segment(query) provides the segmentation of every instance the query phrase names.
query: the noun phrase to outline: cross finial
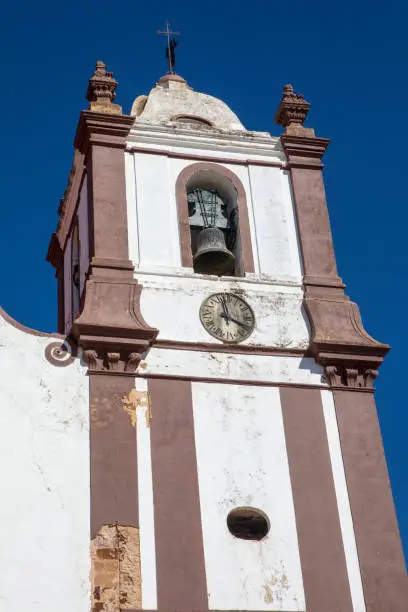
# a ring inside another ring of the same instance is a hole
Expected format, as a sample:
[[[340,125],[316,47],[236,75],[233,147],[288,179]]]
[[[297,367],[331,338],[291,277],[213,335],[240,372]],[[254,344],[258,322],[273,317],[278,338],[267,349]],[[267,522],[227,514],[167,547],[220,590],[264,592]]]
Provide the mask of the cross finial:
[[[180,36],[180,32],[176,31],[171,31],[170,25],[168,21],[166,21],[166,29],[163,31],[159,30],[156,34],[167,36],[167,41],[166,56],[168,64],[168,70],[169,74],[175,74],[175,49],[178,43],[178,42],[175,36]]]

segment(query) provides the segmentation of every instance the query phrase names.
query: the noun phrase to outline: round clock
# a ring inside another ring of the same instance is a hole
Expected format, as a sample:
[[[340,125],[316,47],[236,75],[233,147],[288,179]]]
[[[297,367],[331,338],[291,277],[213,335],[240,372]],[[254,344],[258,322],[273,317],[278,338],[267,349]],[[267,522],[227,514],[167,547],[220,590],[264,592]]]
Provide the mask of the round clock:
[[[252,308],[240,297],[231,293],[219,293],[211,295],[204,300],[200,308],[200,319],[207,332],[216,338],[227,343],[237,343],[242,341],[249,337],[253,330],[255,325],[255,317]]]

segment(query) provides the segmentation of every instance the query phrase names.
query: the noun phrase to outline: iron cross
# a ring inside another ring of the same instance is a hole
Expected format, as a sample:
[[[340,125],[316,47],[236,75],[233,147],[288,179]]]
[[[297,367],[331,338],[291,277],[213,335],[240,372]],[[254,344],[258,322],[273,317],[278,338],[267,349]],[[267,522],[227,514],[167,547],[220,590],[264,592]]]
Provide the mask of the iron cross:
[[[180,36],[180,32],[176,31],[171,31],[169,22],[166,20],[166,29],[163,31],[158,30],[157,34],[162,35],[167,35],[167,42],[166,57],[168,62],[169,72],[170,74],[174,74],[175,70],[175,49],[178,43],[175,36]]]

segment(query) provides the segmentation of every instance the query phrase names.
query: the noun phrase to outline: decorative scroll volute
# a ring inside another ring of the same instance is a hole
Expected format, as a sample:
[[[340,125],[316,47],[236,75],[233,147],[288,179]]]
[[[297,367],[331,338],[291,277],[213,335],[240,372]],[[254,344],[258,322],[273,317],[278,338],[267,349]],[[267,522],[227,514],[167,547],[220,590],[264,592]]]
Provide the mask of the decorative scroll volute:
[[[134,279],[91,278],[87,280],[84,306],[81,315],[73,322],[72,333],[78,344],[84,349],[84,359],[89,368],[89,372],[130,373],[135,371],[143,355],[148,351],[151,344],[158,334],[158,330],[149,326],[144,320],[140,311],[140,299],[141,287]]]
[[[342,365],[330,365],[325,367],[325,378],[331,387],[340,387],[356,389],[373,389],[375,380],[378,375],[378,371],[370,368],[357,368],[346,367]]]

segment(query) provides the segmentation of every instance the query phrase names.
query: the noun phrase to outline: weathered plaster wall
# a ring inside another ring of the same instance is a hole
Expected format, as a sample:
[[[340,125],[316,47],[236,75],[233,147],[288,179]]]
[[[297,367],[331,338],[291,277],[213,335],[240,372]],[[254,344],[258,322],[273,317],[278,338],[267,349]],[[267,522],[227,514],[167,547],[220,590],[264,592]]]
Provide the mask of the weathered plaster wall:
[[[220,343],[206,333],[199,320],[199,306],[210,293],[229,291],[241,294],[253,308],[256,319],[255,331],[243,344],[280,348],[307,349],[310,339],[310,329],[303,307],[302,266],[289,175],[283,166],[285,159],[278,141],[265,134],[204,133],[163,124],[149,125],[137,121],[129,136],[126,157],[126,181],[129,254],[135,265],[135,276],[142,285],[141,311],[148,324],[159,329],[159,339],[187,342]],[[311,358],[228,352],[152,348],[138,370],[139,375],[186,378],[192,381],[194,427],[206,575],[210,609],[287,610],[305,610],[305,597],[299,554],[292,485],[290,477],[279,390],[267,384],[326,386],[322,368]],[[215,161],[222,168],[226,168],[237,176],[245,191],[255,272],[243,278],[218,278],[194,274],[191,269],[181,267],[181,259],[175,187],[177,178],[184,168],[198,161]],[[331,392],[321,389],[330,458],[354,612],[366,612],[351,513]],[[268,514],[271,524],[271,532],[263,542],[248,542],[234,539],[227,529],[226,516],[234,506],[255,505]],[[140,477],[146,480],[146,511],[149,506],[150,482],[145,471]],[[151,580],[149,602],[155,603],[155,587]],[[150,538],[153,527],[146,514],[145,525]],[[152,557],[146,557],[146,562],[153,569]]]
[[[36,336],[16,329],[0,315],[0,447],[2,451],[2,466],[0,470],[0,486],[2,493],[0,508],[0,608],[12,612],[28,610],[72,612],[89,612],[89,573],[90,569],[89,546],[89,483],[88,380],[78,360],[64,368],[51,365],[44,357],[45,348],[58,338]]]
[[[166,77],[161,79],[150,92],[144,109],[137,119],[139,121],[156,124],[173,120],[180,115],[199,117],[208,121],[219,129],[245,130],[238,118],[224,102],[212,96],[199,92],[194,91],[184,80],[170,80]]]
[[[247,343],[280,347],[303,348],[308,345],[310,334],[306,316],[302,308],[302,267],[288,173],[279,167],[246,163],[248,158],[282,164],[283,155],[274,139],[265,137],[258,141],[229,141],[217,144],[216,137],[194,136],[190,136],[184,146],[177,132],[160,136],[152,130],[142,130],[142,143],[146,148],[155,147],[153,153],[130,151],[140,133],[131,131],[126,154],[126,181],[129,254],[136,267],[135,277],[143,284],[142,312],[149,324],[158,328],[161,338],[188,341],[213,341],[200,324],[198,314],[200,304],[207,295],[219,291],[242,291],[255,311],[257,322],[256,330]],[[204,161],[211,160],[210,148],[212,144],[214,154],[220,154],[216,147],[224,146],[222,153],[227,162],[217,162],[220,169],[225,168],[234,173],[243,185],[247,202],[250,234],[255,270],[243,279],[222,279],[194,274],[192,269],[181,267],[181,259],[175,183],[182,170],[191,164],[191,160],[156,153],[177,150],[188,156],[194,153]],[[231,156],[241,163],[227,163]]]
[[[129,247],[130,257],[141,271],[154,271],[157,266],[172,269],[180,267],[181,258],[180,254],[177,209],[175,189],[177,178],[182,170],[191,164],[191,160],[146,153],[127,152],[126,170],[129,230]],[[256,276],[265,280],[270,280],[297,283],[301,282],[301,258],[297,238],[288,173],[280,168],[247,164],[242,154],[242,165],[225,163],[219,163],[220,169],[227,168],[239,178],[245,189],[251,235],[252,250],[254,255]],[[207,152],[201,149],[203,162],[209,159]],[[193,152],[189,147],[183,150],[187,155]]]
[[[305,610],[302,574],[300,569],[296,526],[286,444],[282,421],[282,406],[278,387],[258,386],[266,383],[320,386],[325,385],[321,368],[310,358],[230,354],[153,348],[139,367],[140,375],[191,377],[196,450],[206,575],[210,609],[287,610]],[[352,603],[354,612],[366,612],[355,537],[332,394],[330,390],[321,389],[324,418],[328,449]],[[240,506],[254,506],[266,512],[271,524],[270,534],[261,543],[236,540],[227,529],[226,518],[230,510]],[[151,521],[146,519],[147,533],[152,533]],[[145,494],[150,495],[150,484],[147,482]]]
[[[255,222],[255,230],[259,270],[264,278],[300,281],[302,276],[301,260],[291,195],[289,173],[278,168],[273,167],[248,165],[248,175]]]
[[[311,358],[220,353],[188,350],[175,350],[152,348],[145,361],[141,362],[137,372],[145,374],[209,378],[216,380],[220,378],[226,379],[259,382],[322,385],[322,368]]]
[[[295,287],[242,281],[238,282],[205,277],[198,278],[164,275],[144,275],[135,273],[143,286],[141,297],[141,310],[146,320],[150,325],[159,329],[159,338],[193,342],[196,341],[221,343],[206,332],[199,319],[199,309],[203,300],[212,293],[226,291],[237,292],[244,297],[254,310],[257,325],[252,335],[243,344],[261,344],[283,348],[307,348],[309,341],[309,328],[306,316],[302,307],[302,289]]]
[[[254,610],[305,610],[305,604],[289,472],[278,389],[201,383],[195,382],[192,386],[200,498],[207,583],[210,609],[223,610],[241,609]],[[271,527],[268,535],[260,542],[237,539],[229,532],[226,522],[228,514],[233,508],[251,506],[261,509],[268,516]]]
[[[135,221],[133,215],[128,214],[129,232],[129,248],[130,258],[143,269],[148,269],[153,266],[180,267],[181,263],[178,235],[177,208],[175,198],[175,188],[176,176],[170,174],[170,165],[166,156],[135,154],[134,159],[134,167],[137,204],[128,202],[128,207],[134,208],[136,205],[136,227],[130,223]],[[127,176],[126,181],[132,180],[131,176]],[[135,248],[138,242],[138,256]]]

